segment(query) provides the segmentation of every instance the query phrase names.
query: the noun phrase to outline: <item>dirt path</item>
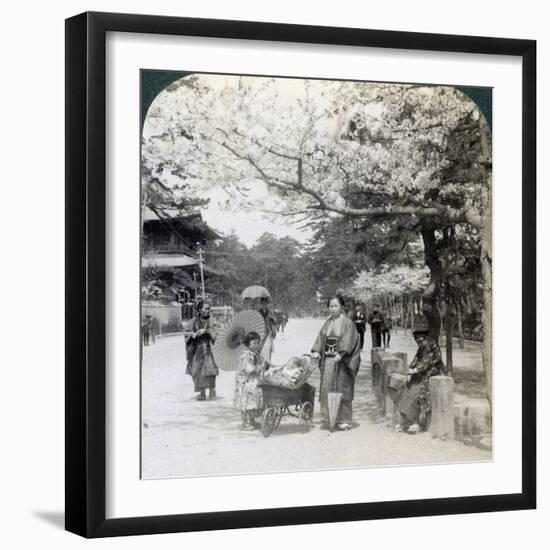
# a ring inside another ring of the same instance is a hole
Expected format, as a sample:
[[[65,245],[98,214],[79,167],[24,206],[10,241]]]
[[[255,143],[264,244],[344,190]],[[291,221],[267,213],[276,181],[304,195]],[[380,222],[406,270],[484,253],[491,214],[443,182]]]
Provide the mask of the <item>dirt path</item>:
[[[240,415],[232,406],[234,373],[222,372],[217,380],[217,400],[196,402],[191,379],[185,375],[184,342],[181,336],[161,338],[155,345],[144,349],[143,376],[143,478],[156,478],[247,473],[366,467],[391,465],[491,460],[491,453],[456,442],[442,442],[425,433],[414,436],[394,433],[378,412],[371,389],[369,356],[370,348],[367,341],[356,385],[354,412],[355,428],[348,432],[331,433],[320,428],[317,401],[314,427],[309,433],[302,433],[296,418],[284,417],[279,428],[267,439],[258,432],[244,432],[240,430]],[[283,363],[291,356],[308,352],[322,321],[317,319],[290,320],[284,334],[278,336],[273,363]],[[481,357],[478,349],[474,346],[456,354],[457,371],[481,376]],[[409,334],[393,335],[392,347],[409,353],[411,359],[415,346]],[[317,373],[309,380],[319,391],[319,381]]]

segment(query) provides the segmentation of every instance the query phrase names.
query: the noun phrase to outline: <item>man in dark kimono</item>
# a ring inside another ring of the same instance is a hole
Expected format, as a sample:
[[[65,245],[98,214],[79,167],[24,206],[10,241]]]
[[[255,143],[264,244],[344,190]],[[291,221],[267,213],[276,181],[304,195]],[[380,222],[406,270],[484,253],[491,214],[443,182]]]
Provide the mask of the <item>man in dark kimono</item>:
[[[283,333],[285,329],[289,319],[289,316],[287,311],[283,311],[282,314],[282,318],[281,327]]]
[[[361,304],[357,304],[355,309],[351,315],[351,319],[354,323],[356,329],[359,334],[360,338],[360,348],[363,349],[364,345],[364,339],[366,328],[366,323],[367,321],[365,313],[363,311]]]
[[[375,305],[371,313],[368,318],[368,322],[371,326],[371,330],[372,346],[373,348],[382,346],[382,329],[384,322],[384,318],[380,310],[380,305]]]

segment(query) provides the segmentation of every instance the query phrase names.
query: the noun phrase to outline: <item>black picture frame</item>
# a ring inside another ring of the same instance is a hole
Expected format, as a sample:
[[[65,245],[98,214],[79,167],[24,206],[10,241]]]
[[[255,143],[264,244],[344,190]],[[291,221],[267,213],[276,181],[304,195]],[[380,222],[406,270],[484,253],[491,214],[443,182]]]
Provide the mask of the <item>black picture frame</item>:
[[[105,13],[84,13],[66,20],[66,424],[66,529],[85,537],[96,537],[255,527],[529,509],[536,507],[536,108],[536,41],[526,40],[250,22]],[[522,123],[522,336],[522,489],[521,493],[452,498],[301,507],[106,519],[106,359],[106,155],[105,151],[106,35],[109,31],[274,41],[502,55],[519,57],[522,61],[523,118]]]

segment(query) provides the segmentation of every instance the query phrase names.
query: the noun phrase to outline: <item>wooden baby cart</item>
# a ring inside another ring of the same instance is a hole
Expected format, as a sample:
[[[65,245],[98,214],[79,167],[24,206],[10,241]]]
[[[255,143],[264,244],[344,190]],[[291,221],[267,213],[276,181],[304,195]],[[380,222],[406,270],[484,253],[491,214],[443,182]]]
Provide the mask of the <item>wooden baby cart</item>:
[[[313,420],[315,392],[315,388],[304,381],[299,387],[291,388],[265,383],[259,384],[262,390],[264,406],[264,411],[262,417],[262,433],[264,437],[269,437],[274,430],[279,426],[282,417],[286,415],[292,416],[298,419],[302,432],[305,433],[311,429]]]

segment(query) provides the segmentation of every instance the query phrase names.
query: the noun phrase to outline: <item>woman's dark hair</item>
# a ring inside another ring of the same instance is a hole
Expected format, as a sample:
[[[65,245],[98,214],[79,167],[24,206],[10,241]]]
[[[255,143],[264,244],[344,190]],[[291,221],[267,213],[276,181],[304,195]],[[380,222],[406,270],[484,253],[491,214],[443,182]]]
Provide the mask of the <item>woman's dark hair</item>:
[[[345,302],[343,296],[340,294],[335,294],[331,296],[330,295],[327,301],[327,309],[330,305],[330,303],[333,299],[337,299],[341,306],[343,307],[345,306]]]
[[[261,339],[260,335],[256,332],[255,331],[251,331],[243,338],[242,343],[246,346],[248,347],[253,340],[261,340]]]

